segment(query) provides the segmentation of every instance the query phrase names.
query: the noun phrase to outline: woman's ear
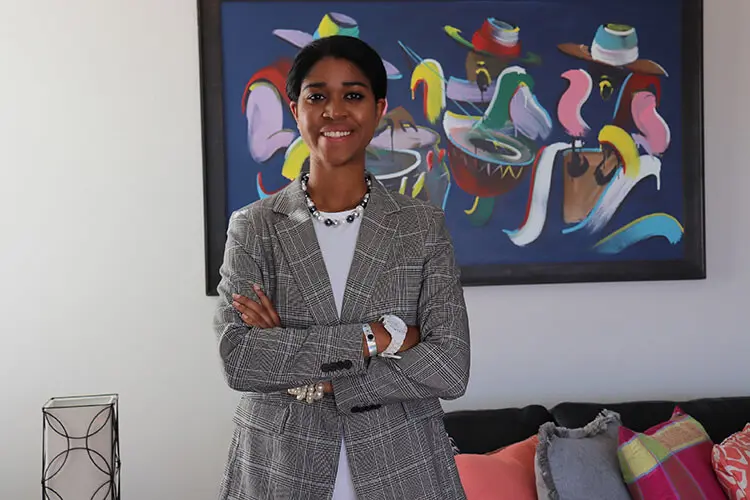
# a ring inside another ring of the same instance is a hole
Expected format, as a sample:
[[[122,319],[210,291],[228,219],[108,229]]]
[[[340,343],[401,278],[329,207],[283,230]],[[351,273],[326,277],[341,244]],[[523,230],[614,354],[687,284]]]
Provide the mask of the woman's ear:
[[[297,103],[293,101],[289,103],[290,110],[296,122],[298,122],[298,112]]]
[[[382,98],[378,100],[376,104],[378,112],[378,120],[380,120],[384,117],[387,112],[388,108],[388,103],[387,98]]]

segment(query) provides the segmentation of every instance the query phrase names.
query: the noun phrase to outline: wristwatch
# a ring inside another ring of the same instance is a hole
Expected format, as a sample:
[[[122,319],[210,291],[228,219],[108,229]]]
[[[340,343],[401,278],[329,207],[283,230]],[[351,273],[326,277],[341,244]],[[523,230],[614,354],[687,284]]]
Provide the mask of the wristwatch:
[[[396,354],[402,346],[408,329],[406,324],[402,319],[395,315],[383,315],[380,319],[384,326],[391,336],[391,341],[389,345],[379,356],[396,359],[401,359],[401,356]]]

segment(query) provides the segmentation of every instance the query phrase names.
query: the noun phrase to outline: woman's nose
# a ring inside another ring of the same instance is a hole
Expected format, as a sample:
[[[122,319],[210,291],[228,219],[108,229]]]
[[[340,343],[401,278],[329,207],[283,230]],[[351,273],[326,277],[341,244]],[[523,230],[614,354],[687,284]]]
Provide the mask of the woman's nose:
[[[329,99],[326,104],[324,112],[324,117],[330,119],[340,119],[346,117],[346,104],[336,99]]]

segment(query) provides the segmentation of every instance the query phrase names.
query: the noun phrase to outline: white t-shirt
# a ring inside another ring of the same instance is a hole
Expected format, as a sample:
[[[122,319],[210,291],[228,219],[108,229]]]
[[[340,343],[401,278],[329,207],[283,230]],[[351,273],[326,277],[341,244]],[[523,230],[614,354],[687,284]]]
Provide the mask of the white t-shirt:
[[[323,216],[342,221],[337,226],[327,226],[321,221],[313,219],[317,238],[328,273],[337,310],[340,316],[347,281],[361,224],[361,218],[357,218],[351,223],[345,222],[345,218],[351,211],[334,213],[320,212]],[[356,495],[347,457],[346,448],[342,437],[340,456],[332,500],[356,500]]]

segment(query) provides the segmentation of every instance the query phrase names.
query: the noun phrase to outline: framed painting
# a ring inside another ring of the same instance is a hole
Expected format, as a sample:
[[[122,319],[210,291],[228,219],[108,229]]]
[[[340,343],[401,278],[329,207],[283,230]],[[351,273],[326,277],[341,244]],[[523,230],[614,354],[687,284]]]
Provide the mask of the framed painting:
[[[295,52],[316,38],[339,34],[360,37],[379,51],[388,74],[388,109],[368,149],[366,168],[389,189],[434,204],[444,210],[465,285],[522,284],[603,281],[705,279],[702,35],[702,0],[496,0],[331,1],[199,0],[206,222],[206,293],[216,294],[228,220],[233,211],[276,192],[294,180],[308,162],[308,152],[296,129],[283,87]]]

